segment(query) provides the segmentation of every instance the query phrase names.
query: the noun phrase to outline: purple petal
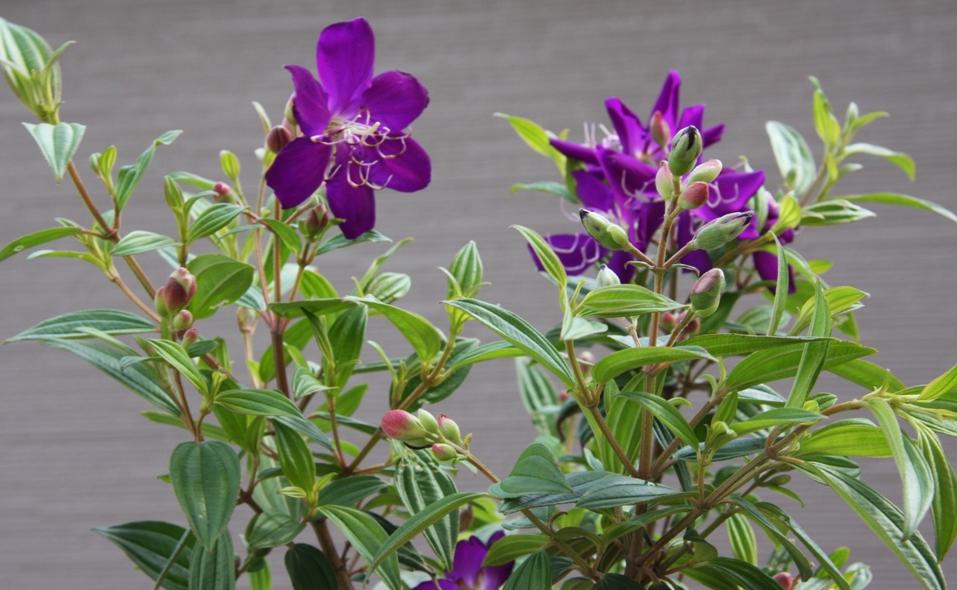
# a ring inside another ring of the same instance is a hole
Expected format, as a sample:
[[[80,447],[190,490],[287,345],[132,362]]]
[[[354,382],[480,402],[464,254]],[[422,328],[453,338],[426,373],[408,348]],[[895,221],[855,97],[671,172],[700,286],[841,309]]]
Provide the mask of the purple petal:
[[[776,283],[778,277],[777,262],[777,256],[770,252],[762,251],[758,251],[753,254],[754,266],[762,280]],[[793,294],[796,290],[794,272],[792,266],[788,265],[789,280],[788,285],[788,292]],[[775,292],[775,287],[771,286],[771,291]]]
[[[469,588],[474,588],[482,568],[482,564],[487,554],[487,547],[478,537],[472,536],[467,540],[458,542],[455,550],[452,570],[448,573],[447,577],[457,582],[464,582]]]
[[[429,156],[421,146],[410,137],[389,137],[384,139],[376,148],[367,149],[364,154],[367,161],[379,160],[371,168],[369,178],[376,185],[403,192],[413,192],[423,189],[429,184],[431,177],[431,166]]]
[[[673,131],[677,131],[676,125],[677,121],[677,111],[679,99],[681,80],[679,73],[672,69],[667,76],[662,86],[658,99],[657,99],[651,112],[652,116],[656,112],[661,112],[665,119],[671,127]]]
[[[351,115],[353,98],[367,87],[372,76],[375,50],[374,32],[368,22],[361,17],[351,21],[336,23],[327,27],[321,32],[317,46],[317,70],[321,81],[330,98],[330,109],[333,113]]]
[[[375,224],[375,212],[374,191],[367,185],[353,186],[358,176],[355,170],[349,170],[350,165],[347,160],[327,182],[327,198],[332,212],[336,217],[346,220],[338,226],[347,239],[354,239],[373,228]]]
[[[720,141],[722,137],[724,129],[724,123],[702,130],[702,143],[704,149]]]
[[[632,154],[639,150],[646,135],[639,118],[617,97],[611,97],[605,100],[606,110],[625,153]]]
[[[274,192],[284,208],[291,208],[297,206],[309,198],[321,185],[325,176],[330,154],[330,147],[322,143],[313,142],[308,137],[301,137],[291,142],[281,150],[265,176],[267,184]]]
[[[330,120],[330,113],[327,106],[328,98],[325,91],[309,70],[301,66],[295,65],[287,65],[286,68],[292,76],[294,89],[294,111],[296,119],[306,136],[320,135],[324,132]]]
[[[705,105],[701,104],[697,104],[689,106],[682,110],[677,127],[674,131],[690,125],[693,125],[700,130],[703,125],[703,120]]]
[[[557,150],[564,155],[574,160],[590,164],[598,164],[598,160],[594,148],[560,139],[552,138],[549,143]]]
[[[591,173],[581,170],[571,173],[576,182],[578,196],[582,204],[587,208],[603,212],[607,212],[612,210],[614,205],[614,200],[613,195],[608,185]]]
[[[679,215],[676,232],[676,240],[679,247],[682,247],[692,240],[694,233],[694,220],[690,212],[685,212]],[[700,272],[704,272],[713,267],[709,256],[705,250],[695,250],[685,255],[680,262],[697,268]]]
[[[429,94],[413,75],[397,71],[388,71],[375,77],[359,99],[359,108],[368,109],[371,121],[380,123],[387,128],[384,133],[398,133],[407,128],[423,111],[429,103]]]
[[[708,221],[727,214],[746,210],[748,201],[764,183],[765,178],[763,171],[745,172],[739,172],[732,170],[723,170],[714,182],[706,205],[693,211],[696,216]]]
[[[610,186],[615,193],[623,198],[630,198],[639,193],[655,192],[654,181],[656,169],[650,165],[625,154],[603,148],[598,148],[597,152],[600,163]]]
[[[514,561],[503,565],[491,567],[485,567],[482,572],[481,576],[482,582],[481,590],[499,590],[505,583],[509,577],[514,566]]]
[[[637,227],[633,239],[637,247],[642,250],[646,249],[650,243],[654,234],[664,222],[665,202],[659,199],[649,202],[640,204],[637,213]]]
[[[607,264],[608,268],[615,272],[619,277],[622,283],[629,283],[636,273],[635,265],[627,264],[635,260],[632,254],[622,251],[616,251],[611,256]]]
[[[576,234],[556,234],[545,236],[545,240],[553,250],[568,273],[574,275],[580,275],[587,270],[605,254],[604,250],[595,240],[585,233]],[[539,259],[530,248],[533,260],[539,270],[543,272],[544,268]]]

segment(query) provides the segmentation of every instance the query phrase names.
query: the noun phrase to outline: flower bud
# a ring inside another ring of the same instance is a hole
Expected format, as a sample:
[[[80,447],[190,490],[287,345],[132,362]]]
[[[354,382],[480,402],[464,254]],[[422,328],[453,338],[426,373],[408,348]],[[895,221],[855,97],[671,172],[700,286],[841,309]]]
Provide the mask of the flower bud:
[[[660,111],[655,111],[650,120],[650,129],[653,140],[664,150],[671,138],[671,130],[669,125]]]
[[[279,125],[274,127],[268,132],[266,140],[266,145],[269,150],[274,153],[278,153],[287,145],[292,141],[292,136],[289,130],[283,126]]]
[[[679,317],[677,314],[670,312],[665,312],[661,317],[661,326],[664,331],[668,332],[672,332],[677,326],[679,322]]]
[[[35,31],[0,18],[0,68],[10,88],[17,97],[40,121],[51,124],[56,123],[61,102],[62,90],[62,78],[59,57],[68,43],[55,50],[39,35]]]
[[[457,445],[462,445],[462,437],[459,427],[456,422],[455,422],[445,414],[440,414],[438,421],[438,427],[443,437],[450,442]]]
[[[717,159],[710,159],[695,167],[691,172],[686,180],[689,184],[699,182],[711,183],[715,180],[722,170],[723,166],[722,162]]]
[[[786,572],[781,572],[773,576],[774,581],[784,590],[792,590],[794,586],[794,577],[790,573]]]
[[[693,241],[696,249],[712,250],[720,247],[739,236],[749,225],[753,216],[753,212],[745,211],[722,216],[702,226],[696,233]]]
[[[199,331],[195,328],[189,328],[183,333],[182,340],[182,345],[187,348],[197,341],[199,337]]]
[[[583,208],[579,212],[580,218],[584,227],[588,234],[605,247],[612,250],[626,250],[630,249],[630,242],[626,230],[620,226],[612,222],[602,215]]]
[[[458,455],[455,449],[450,445],[442,443],[436,443],[431,446],[431,452],[436,459],[441,462],[453,461]]]
[[[659,167],[655,179],[655,183],[656,189],[660,196],[667,200],[672,198],[674,194],[674,177],[669,168],[667,163],[663,161],[659,163]]]
[[[680,195],[678,203],[680,208],[686,210],[696,209],[702,206],[707,202],[709,195],[709,185],[704,182],[694,182],[685,188]]]
[[[428,438],[429,434],[416,416],[404,410],[395,409],[389,411],[384,414],[381,420],[380,426],[385,435],[391,438],[405,442],[419,441]]]
[[[331,217],[329,212],[325,205],[320,203],[311,209],[306,215],[304,220],[300,222],[300,231],[308,238],[312,240],[318,239],[329,225],[331,221]]]
[[[213,186],[213,191],[215,194],[215,200],[218,202],[232,202],[233,198],[233,192],[231,188],[227,183],[222,182],[218,182]]]
[[[416,412],[416,416],[424,429],[431,434],[439,434],[439,424],[435,417],[431,413],[424,409],[420,409]]]
[[[185,309],[181,309],[173,318],[171,324],[174,330],[178,332],[189,329],[192,325],[194,320],[192,313]]]
[[[166,296],[165,294],[166,290],[164,286],[161,286],[156,292],[154,298],[154,308],[158,315],[165,317],[169,314],[169,310],[166,304]]]
[[[597,276],[596,281],[599,287],[603,287],[619,285],[621,282],[617,274],[606,265],[602,265]]]
[[[196,279],[185,267],[181,267],[172,273],[164,286],[157,291],[157,299],[162,292],[163,305],[165,306],[165,314],[173,313],[185,308],[190,302],[196,291]],[[160,315],[164,315],[158,303],[157,306],[157,311]]]
[[[674,137],[672,141],[672,148],[668,160],[669,168],[674,175],[682,176],[691,170],[698,158],[702,150],[702,138],[698,129],[694,126],[689,126],[680,130]]]
[[[713,314],[717,309],[720,303],[720,299],[725,285],[725,279],[722,269],[714,268],[701,275],[691,288],[691,305],[693,309],[699,317],[705,318]]]

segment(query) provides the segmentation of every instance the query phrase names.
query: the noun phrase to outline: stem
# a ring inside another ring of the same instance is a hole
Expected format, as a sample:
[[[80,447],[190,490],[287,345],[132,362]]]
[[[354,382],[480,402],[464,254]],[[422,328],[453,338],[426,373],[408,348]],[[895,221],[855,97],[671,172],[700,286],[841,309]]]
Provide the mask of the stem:
[[[106,233],[111,241],[117,241],[116,231],[106,221],[94,203],[87,189],[78,172],[72,159],[67,162],[67,169],[81,199],[101,230]]]
[[[174,381],[176,388],[183,414],[183,419],[189,429],[197,442],[203,441],[202,433],[194,421],[191,413],[184,387],[181,374],[173,368]]]
[[[159,323],[162,321],[160,317],[153,308],[149,306],[138,297],[129,287],[116,270],[112,268],[112,272],[108,279],[117,286],[131,302],[148,316],[154,322]]]
[[[354,587],[347,568],[337,552],[325,519],[310,522],[323,552],[331,562],[334,568],[336,577],[338,581],[338,586],[340,590],[352,590]]]
[[[282,327],[282,323],[278,318],[271,330],[273,354],[276,367],[276,377],[277,387],[287,398],[291,397],[286,370],[286,365],[284,355],[284,341]]]

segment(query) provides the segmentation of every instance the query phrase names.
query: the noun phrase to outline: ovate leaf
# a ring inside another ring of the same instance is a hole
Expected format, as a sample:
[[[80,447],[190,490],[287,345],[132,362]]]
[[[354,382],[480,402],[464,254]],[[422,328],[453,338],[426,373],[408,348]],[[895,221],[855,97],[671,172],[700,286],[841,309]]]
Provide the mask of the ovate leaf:
[[[62,122],[55,125],[44,123],[35,124],[23,123],[24,126],[34,139],[52,170],[57,181],[61,181],[65,173],[68,163],[73,157],[85,132],[85,126],[80,124]]]
[[[169,472],[176,497],[195,535],[202,545],[211,546],[224,530],[235,507],[240,485],[240,469],[239,460],[234,450],[224,443],[216,441],[185,442],[178,445],[171,456]]]
[[[67,227],[57,227],[40,230],[20,237],[5,245],[0,251],[0,262],[27,249],[54,241],[65,237],[77,235],[83,231],[81,228],[69,226]]]
[[[511,574],[505,585],[503,590],[548,590],[552,587],[551,558],[543,551],[539,551],[528,558]]]

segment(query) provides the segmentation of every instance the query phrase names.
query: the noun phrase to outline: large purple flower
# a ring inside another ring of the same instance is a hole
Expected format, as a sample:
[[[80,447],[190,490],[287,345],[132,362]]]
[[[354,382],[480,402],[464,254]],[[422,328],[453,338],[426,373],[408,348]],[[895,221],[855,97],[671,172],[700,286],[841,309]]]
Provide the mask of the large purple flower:
[[[424,582],[416,586],[413,590],[499,590],[511,574],[513,563],[492,567],[483,567],[483,562],[492,544],[504,537],[504,533],[500,531],[493,534],[485,544],[475,535],[457,544],[453,560],[453,567],[443,578]]]
[[[412,75],[397,71],[388,71],[373,77],[375,43],[373,31],[366,19],[358,18],[352,21],[333,24],[323,30],[318,39],[316,59],[319,80],[305,67],[294,65],[285,66],[292,76],[294,88],[294,113],[303,135],[290,143],[280,152],[266,175],[266,180],[284,208],[296,207],[310,197],[325,181],[327,198],[332,212],[345,221],[339,226],[346,237],[354,238],[373,228],[375,221],[374,190],[389,188],[403,192],[418,191],[429,184],[431,172],[430,160],[423,148],[410,137],[407,129],[429,104],[428,92]]]

